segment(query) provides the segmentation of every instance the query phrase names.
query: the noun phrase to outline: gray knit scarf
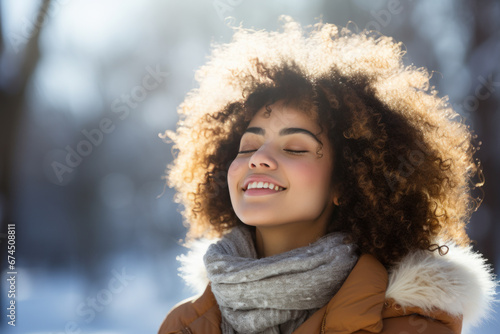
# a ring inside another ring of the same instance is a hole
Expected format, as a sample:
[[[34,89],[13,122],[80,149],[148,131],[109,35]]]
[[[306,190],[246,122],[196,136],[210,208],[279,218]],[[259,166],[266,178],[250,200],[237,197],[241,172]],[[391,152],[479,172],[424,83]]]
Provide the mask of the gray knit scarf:
[[[252,235],[253,231],[248,226],[238,226],[216,243],[209,247],[204,259],[212,289],[222,314],[222,334],[251,334],[255,333],[266,334],[292,333],[296,329],[311,315],[330,301],[345,280],[357,261],[356,245],[344,243],[346,235],[341,233],[328,234],[311,245],[268,257],[258,259]]]

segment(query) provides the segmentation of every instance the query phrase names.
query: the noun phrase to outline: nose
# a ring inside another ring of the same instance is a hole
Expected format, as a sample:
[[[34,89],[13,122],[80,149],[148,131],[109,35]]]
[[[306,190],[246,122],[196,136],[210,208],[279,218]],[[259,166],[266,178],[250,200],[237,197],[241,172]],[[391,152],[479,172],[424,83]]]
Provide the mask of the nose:
[[[253,153],[249,160],[249,168],[252,169],[262,168],[267,169],[276,169],[277,167],[277,163],[276,161],[270,153],[269,149],[264,146],[261,146],[257,151]]]

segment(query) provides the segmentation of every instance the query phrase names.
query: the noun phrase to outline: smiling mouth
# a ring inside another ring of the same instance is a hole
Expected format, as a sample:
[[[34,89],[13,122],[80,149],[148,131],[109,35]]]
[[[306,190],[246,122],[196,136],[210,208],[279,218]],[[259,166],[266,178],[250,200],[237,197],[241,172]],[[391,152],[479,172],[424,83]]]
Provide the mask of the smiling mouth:
[[[251,190],[255,190],[266,189],[271,191],[278,192],[285,190],[287,188],[280,187],[282,186],[275,185],[272,183],[260,181],[255,181],[250,183],[249,183],[246,189],[243,189],[243,191]]]

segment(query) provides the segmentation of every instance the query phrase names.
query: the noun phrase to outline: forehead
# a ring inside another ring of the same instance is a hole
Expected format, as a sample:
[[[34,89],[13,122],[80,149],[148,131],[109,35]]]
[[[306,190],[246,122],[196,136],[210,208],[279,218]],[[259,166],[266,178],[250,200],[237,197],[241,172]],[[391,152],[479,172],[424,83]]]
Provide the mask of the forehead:
[[[255,114],[248,127],[258,127],[269,128],[276,131],[285,127],[298,127],[307,129],[315,133],[320,132],[320,128],[317,122],[317,118],[315,112],[307,112],[291,106],[287,106],[280,103],[275,103],[275,104],[262,108]]]

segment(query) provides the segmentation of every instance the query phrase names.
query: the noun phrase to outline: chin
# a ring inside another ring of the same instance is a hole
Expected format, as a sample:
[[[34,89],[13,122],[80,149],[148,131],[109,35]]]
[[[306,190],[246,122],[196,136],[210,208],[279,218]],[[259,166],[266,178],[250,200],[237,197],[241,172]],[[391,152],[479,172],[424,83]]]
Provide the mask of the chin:
[[[269,226],[282,225],[280,224],[276,224],[276,221],[265,220],[251,219],[242,220],[240,219],[244,224],[249,226],[260,227]]]
[[[284,222],[280,222],[277,218],[268,217],[270,216],[264,217],[258,217],[238,216],[241,221],[246,225],[257,227],[271,226],[275,226],[285,224]]]

